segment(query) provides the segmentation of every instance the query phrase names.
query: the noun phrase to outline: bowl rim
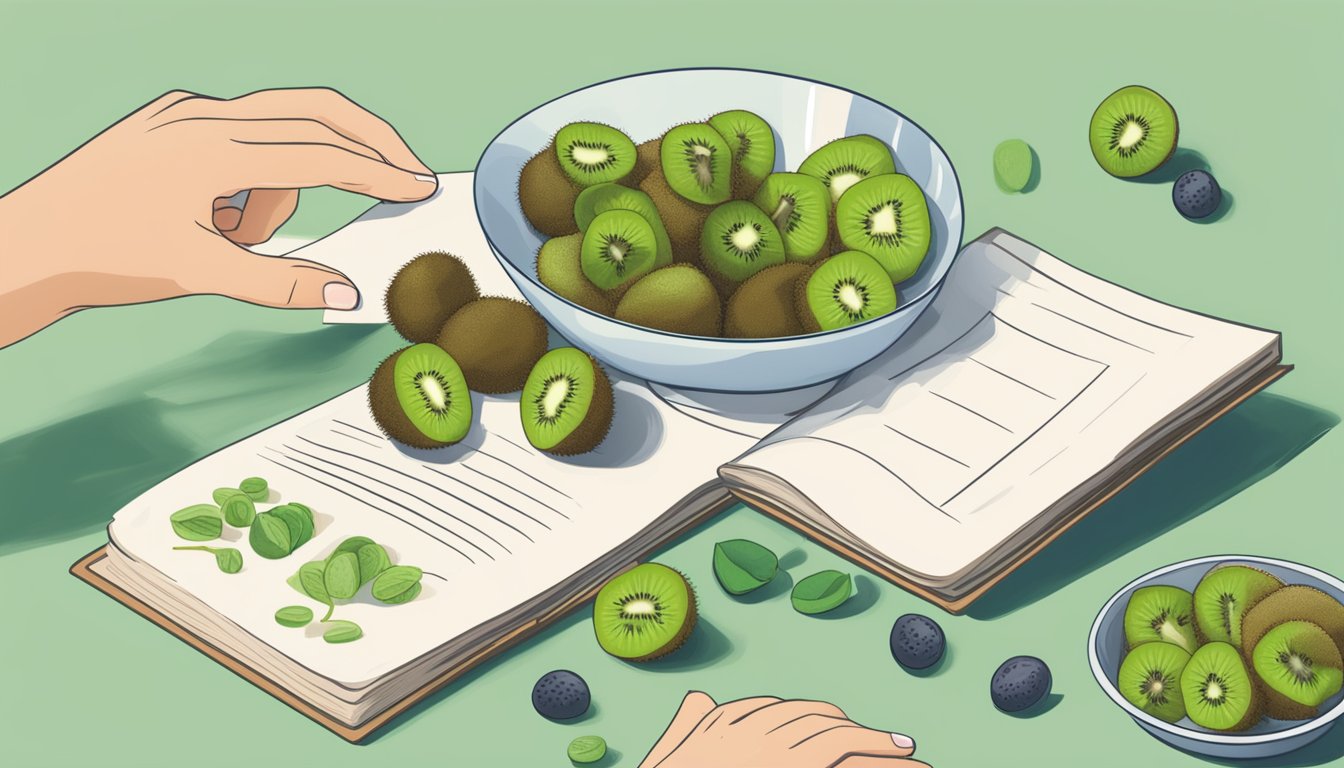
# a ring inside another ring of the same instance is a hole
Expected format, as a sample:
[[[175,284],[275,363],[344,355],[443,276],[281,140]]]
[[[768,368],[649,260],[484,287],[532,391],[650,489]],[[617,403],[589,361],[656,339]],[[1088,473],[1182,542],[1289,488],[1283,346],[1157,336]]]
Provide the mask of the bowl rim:
[[[1177,562],[1151,571],[1133,580],[1118,590],[1103,606],[1095,618],[1089,633],[1088,648],[1089,665],[1097,683],[1112,701],[1147,728],[1189,740],[1222,745],[1247,745],[1271,743],[1295,738],[1332,725],[1344,714],[1344,699],[1329,710],[1297,726],[1280,731],[1256,734],[1219,733],[1191,729],[1160,720],[1140,710],[1123,697],[1110,681],[1100,663],[1097,650],[1101,623],[1124,594],[1159,577],[1191,566],[1232,562],[1271,565],[1318,579],[1344,593],[1344,582],[1332,575],[1309,566],[1291,561],[1250,555],[1231,554],[1200,557]]]
[[[808,77],[745,67],[679,67],[638,72],[598,81],[566,92],[538,104],[509,122],[487,143],[473,170],[473,205],[480,229],[497,260],[507,262],[492,238],[480,213],[480,186],[477,180],[482,161],[503,134],[541,108],[580,92],[612,83],[639,77],[687,72],[738,72],[779,77],[831,88],[866,100],[889,110],[927,136],[948,164],[957,193],[958,208],[962,213],[947,268],[940,277],[919,294],[887,314],[853,325],[841,328],[787,337],[751,338],[731,338],[689,335],[654,329],[630,323],[599,313],[575,303],[553,292],[528,271],[514,267],[512,263],[504,264],[506,271],[516,271],[530,283],[573,308],[596,319],[610,322],[636,330],[661,336],[734,346],[770,344],[806,338],[819,338],[847,333],[870,325],[922,305],[940,289],[962,248],[965,235],[965,203],[959,176],[949,154],[932,134],[902,112],[879,100],[848,88]]]

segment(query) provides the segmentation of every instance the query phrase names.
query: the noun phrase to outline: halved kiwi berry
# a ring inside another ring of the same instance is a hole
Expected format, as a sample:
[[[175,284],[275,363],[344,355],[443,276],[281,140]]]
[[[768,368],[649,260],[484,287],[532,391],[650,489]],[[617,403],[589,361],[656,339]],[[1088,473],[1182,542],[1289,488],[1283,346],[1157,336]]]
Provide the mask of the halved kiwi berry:
[[[1191,656],[1187,651],[1170,643],[1150,642],[1135,647],[1127,654],[1119,669],[1116,685],[1121,694],[1133,705],[1148,714],[1170,723],[1176,722],[1187,715],[1180,685],[1182,673]]]
[[[782,238],[771,219],[750,201],[734,200],[714,208],[705,223],[700,238],[700,260],[711,279],[728,293],[744,280],[761,270],[786,261]]]
[[[571,347],[561,347],[544,354],[529,373],[520,398],[520,411],[523,430],[530,444],[540,450],[559,455],[572,455],[591,451],[599,445],[609,430],[613,415],[613,396],[610,382],[601,367],[586,353]]]
[[[446,322],[436,343],[456,360],[470,389],[481,393],[496,394],[517,391],[522,387],[532,366],[545,353],[547,346],[547,328],[544,320],[526,303],[503,297],[483,297],[464,306]]]
[[[713,205],[725,202],[731,197],[733,169],[733,153],[729,145],[716,129],[706,123],[691,123],[677,126],[669,130],[662,138],[660,146],[661,169],[668,184],[677,194],[695,203]]]
[[[1294,620],[1279,624],[1265,634],[1255,646],[1251,654],[1252,667],[1268,688],[1268,715],[1280,719],[1306,719],[1314,716],[1322,703],[1339,692],[1344,684],[1344,665],[1339,648],[1324,630],[1310,621]],[[1280,706],[1281,699],[1294,706]]]
[[[580,262],[583,273],[592,284],[603,290],[624,289],[640,277],[654,269],[658,261],[657,239],[651,226],[643,216],[630,210],[613,209],[596,215],[584,231],[580,254]]]
[[[621,299],[615,310],[615,318],[639,326],[694,336],[716,337],[720,335],[722,313],[720,297],[710,280],[695,266],[688,264],[675,264],[651,272],[633,284]]]
[[[770,126],[764,119],[753,113],[745,110],[732,110],[716,114],[708,120],[709,124],[719,132],[731,149],[735,170],[732,186],[732,195],[739,199],[750,199],[773,168],[775,163],[775,150],[774,135]]]
[[[1344,605],[1325,592],[1310,586],[1297,584],[1285,586],[1266,596],[1244,614],[1241,627],[1242,650],[1249,663],[1253,664],[1255,651],[1274,628],[1292,621],[1307,621],[1321,628],[1338,649],[1344,647]],[[1265,697],[1271,716],[1280,719],[1306,719],[1315,715],[1315,708],[1301,704],[1280,693],[1271,686],[1266,686]]]
[[[800,164],[797,172],[818,178],[827,186],[833,203],[837,202],[843,193],[858,182],[871,176],[896,173],[895,163],[889,146],[872,136],[861,134],[835,140],[817,149]]]
[[[601,314],[610,315],[614,308],[611,298],[595,286],[584,276],[580,264],[581,234],[573,234],[547,239],[538,250],[536,267],[538,277],[543,284],[562,298]]]
[[[796,309],[804,330],[811,333],[842,328],[885,315],[896,309],[898,298],[890,279],[880,263],[865,253],[851,250],[842,252],[825,260],[806,277],[798,280],[795,293]]]
[[[1173,107],[1155,91],[1142,86],[1133,85],[1119,89],[1104,99],[1093,114],[1089,128],[1089,144],[1094,157],[1103,170],[1117,177],[1127,178],[1139,176],[1155,170],[1167,161],[1175,151],[1179,130],[1177,117]]]
[[[796,262],[788,262],[766,268],[744,281],[731,296],[726,304],[724,320],[724,335],[731,338],[769,338],[802,335],[805,331],[797,311],[795,298],[796,286],[800,277],[811,272],[809,265]]]
[[[1200,647],[1192,654],[1181,675],[1181,691],[1188,716],[1196,724],[1213,730],[1224,731],[1243,731],[1259,720],[1263,711],[1262,700],[1258,687],[1237,648],[1227,643],[1211,642]]]
[[[753,199],[756,205],[769,216],[781,235],[787,259],[791,261],[810,261],[823,254],[828,243],[832,204],[825,184],[815,177],[797,173],[773,173],[766,177]]]
[[[653,660],[676,650],[688,639],[697,621],[697,604],[694,590],[684,576],[678,571],[657,563],[644,563],[613,578],[602,587],[594,601],[593,626],[598,643],[608,654],[624,660],[639,662]]]
[[[385,308],[390,322],[403,337],[412,343],[425,343],[434,341],[443,325],[451,315],[467,303],[479,297],[479,291],[469,268],[458,257],[439,251],[420,254],[405,265],[396,273],[385,294]]]
[[[1262,599],[1283,586],[1283,582],[1276,577],[1258,569],[1242,565],[1230,564],[1214,567],[1200,580],[1193,593],[1194,616],[1197,633],[1204,641],[1223,641],[1242,647],[1242,616]]]
[[[594,184],[621,180],[634,169],[637,149],[627,135],[612,127],[596,123],[570,123],[559,130],[553,142],[525,164],[519,177],[519,199],[524,215],[538,231],[551,236],[559,236],[577,232],[572,216],[575,199],[581,190]]]
[[[1161,585],[1140,588],[1132,594],[1127,604],[1123,621],[1127,645],[1132,648],[1144,643],[1158,641],[1172,643],[1193,654],[1197,646],[1193,622],[1193,599],[1191,593],[1177,587]]]
[[[836,206],[835,221],[841,243],[847,248],[866,252],[882,265],[894,283],[902,282],[915,274],[928,252],[931,240],[930,218],[923,192],[913,180],[903,174],[887,174],[869,177],[856,183],[842,195]]]
[[[576,199],[574,212],[576,224],[581,232],[586,231],[596,216],[610,210],[628,210],[637,213],[646,220],[653,232],[657,246],[654,268],[670,265],[673,260],[672,245],[660,214],[650,197],[642,191],[614,183],[602,183],[583,190]]]
[[[450,355],[434,344],[421,343],[403,349],[386,358],[374,373],[369,385],[369,403],[373,418],[389,438],[416,448],[436,448],[459,442],[467,435],[471,425],[473,409],[466,381],[458,365]]]

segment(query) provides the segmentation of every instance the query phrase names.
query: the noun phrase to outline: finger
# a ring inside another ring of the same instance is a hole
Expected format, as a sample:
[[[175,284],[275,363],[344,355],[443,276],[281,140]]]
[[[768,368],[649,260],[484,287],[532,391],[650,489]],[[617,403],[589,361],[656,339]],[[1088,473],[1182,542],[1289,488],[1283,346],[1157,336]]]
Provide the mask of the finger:
[[[335,146],[374,161],[386,162],[374,149],[349,138],[314,120],[276,119],[243,122],[233,121],[203,120],[192,123],[191,127],[204,131],[218,139],[228,139],[247,144],[315,144]]]
[[[238,246],[216,233],[211,232],[200,237],[197,252],[183,255],[176,281],[189,293],[222,295],[246,302],[265,306],[289,308],[326,308],[342,310],[354,309],[359,303],[358,291],[346,276],[326,266],[306,260],[258,255]]]
[[[768,733],[810,716],[822,716],[830,718],[846,719],[846,715],[841,709],[830,703],[810,700],[787,700],[768,705],[754,711],[742,718],[742,723],[751,725]]]
[[[857,756],[844,759],[836,768],[930,768],[926,763],[913,759],[894,757],[882,757]]]
[[[216,229],[223,233],[230,233],[238,227],[242,219],[243,210],[234,206],[225,205],[214,208],[212,220]]]
[[[229,160],[227,189],[217,190],[215,194],[230,195],[244,189],[294,189],[329,186],[385,200],[403,202],[421,200],[431,196],[438,187],[433,177],[419,176],[339,146],[324,143],[308,144],[271,143],[229,139],[234,150]]]
[[[244,245],[253,245],[265,242],[292,216],[297,207],[299,196],[298,190],[286,189],[258,189],[250,192],[246,203],[240,214],[240,219],[234,228],[230,231],[221,230],[229,240]],[[216,210],[215,217],[217,229],[220,211]]]
[[[785,745],[791,753],[798,756],[804,764],[811,764],[831,766],[856,757],[891,758],[908,757],[916,751],[914,741],[907,736],[869,729],[849,721],[824,723],[820,717],[816,722],[817,730]]]
[[[690,734],[705,716],[715,708],[715,701],[706,694],[698,691],[692,691],[687,694],[673,719],[658,742],[653,746],[640,765],[644,768],[653,768],[667,758]]]
[[[151,120],[168,108],[187,99],[200,98],[198,95],[184,90],[172,90],[165,93],[138,109],[135,114],[143,116],[147,120]]]
[[[732,725],[756,710],[781,701],[778,697],[765,696],[767,697],[755,697],[742,699],[719,705],[714,712],[707,716],[702,723],[700,730],[707,731],[715,727]]]

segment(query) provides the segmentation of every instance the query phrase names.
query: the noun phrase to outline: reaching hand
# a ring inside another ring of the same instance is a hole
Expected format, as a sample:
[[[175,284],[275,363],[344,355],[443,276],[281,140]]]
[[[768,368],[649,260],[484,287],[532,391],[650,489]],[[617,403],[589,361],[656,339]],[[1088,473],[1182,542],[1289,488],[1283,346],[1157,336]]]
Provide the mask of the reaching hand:
[[[272,307],[354,309],[358,293],[346,277],[326,266],[303,260],[256,255],[241,246],[265,242],[296,208],[299,188],[330,186],[386,200],[413,202],[433,194],[437,181],[388,124],[331,89],[265,90],[226,101],[179,91],[169,92],[118,122],[21,187],[0,198],[0,347],[6,346],[75,311],[90,307],[147,302],[193,294],[217,294]],[[229,198],[248,190],[244,207],[232,205]]]
[[[914,741],[903,735],[868,729],[849,720],[843,711],[833,705],[818,701],[783,700],[773,697],[749,698],[718,705],[706,693],[689,692],[666,731],[641,764],[641,768],[911,768],[925,764],[906,758],[914,753]]]

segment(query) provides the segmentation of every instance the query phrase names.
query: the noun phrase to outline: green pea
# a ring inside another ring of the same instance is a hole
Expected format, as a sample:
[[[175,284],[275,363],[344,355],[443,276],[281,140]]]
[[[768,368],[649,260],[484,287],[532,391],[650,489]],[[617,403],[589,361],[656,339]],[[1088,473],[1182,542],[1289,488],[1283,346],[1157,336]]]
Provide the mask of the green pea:
[[[567,756],[573,763],[584,764],[594,763],[600,760],[605,756],[607,749],[606,741],[601,737],[594,735],[576,737],[569,745],[567,749]]]
[[[275,614],[275,620],[280,625],[293,628],[297,628],[305,626],[313,620],[313,613],[311,609],[305,606],[287,606],[278,610]]]
[[[205,541],[218,538],[222,532],[222,521],[219,508],[209,504],[196,504],[177,511],[170,516],[170,522],[175,533],[181,538],[192,541]]]
[[[250,477],[243,480],[239,485],[239,489],[245,493],[255,501],[264,501],[268,498],[269,486],[265,479],[258,477]]]

